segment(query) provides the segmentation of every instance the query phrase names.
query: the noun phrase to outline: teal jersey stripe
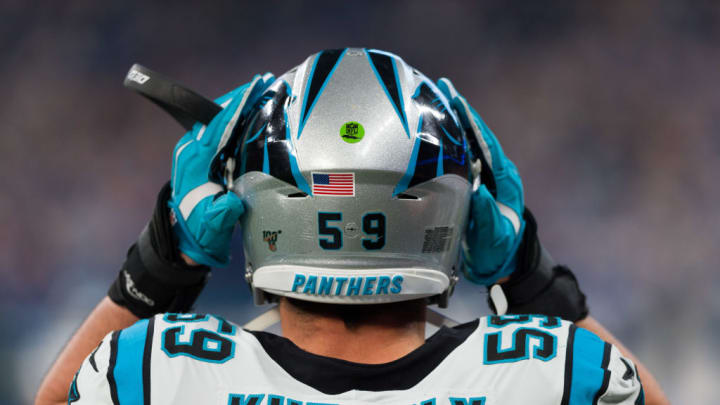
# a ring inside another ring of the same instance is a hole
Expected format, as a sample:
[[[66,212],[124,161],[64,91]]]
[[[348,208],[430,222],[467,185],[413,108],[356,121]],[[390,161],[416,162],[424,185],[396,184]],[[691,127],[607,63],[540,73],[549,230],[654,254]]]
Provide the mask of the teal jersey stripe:
[[[144,405],[143,394],[143,357],[144,353],[149,319],[144,319],[139,321],[132,326],[124,330],[120,331],[117,344],[117,357],[113,373],[116,384],[117,390],[118,401],[120,405]]]
[[[585,329],[577,328],[575,333],[573,346],[572,375],[570,391],[569,404],[576,405],[593,405],[596,397],[603,384],[605,375],[605,371],[603,367],[603,361],[606,343],[594,334]]]

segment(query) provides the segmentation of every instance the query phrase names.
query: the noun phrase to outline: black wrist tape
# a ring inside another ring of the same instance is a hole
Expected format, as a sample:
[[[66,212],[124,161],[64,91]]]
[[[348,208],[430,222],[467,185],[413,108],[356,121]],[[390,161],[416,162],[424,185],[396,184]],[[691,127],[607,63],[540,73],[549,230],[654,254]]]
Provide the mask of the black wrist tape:
[[[513,273],[508,281],[500,285],[508,303],[507,313],[514,314],[539,314],[553,316],[558,316],[566,320],[575,321],[585,318],[589,311],[584,293],[580,290],[576,278],[570,269],[564,266],[557,265],[549,254],[541,245],[537,236],[537,225],[531,212],[526,208],[523,216],[526,222],[526,226],[522,243],[518,252],[518,270]],[[492,300],[488,298],[489,304],[492,310],[496,311]]]
[[[127,257],[117,278],[108,291],[108,295],[112,301],[127,308],[135,315],[141,318],[146,318],[158,313],[169,312],[188,312],[204,287],[210,274],[208,266],[190,266],[182,260],[176,248],[177,244],[173,234],[167,204],[171,190],[168,182],[160,192],[152,219],[141,233],[137,241],[128,250]]]

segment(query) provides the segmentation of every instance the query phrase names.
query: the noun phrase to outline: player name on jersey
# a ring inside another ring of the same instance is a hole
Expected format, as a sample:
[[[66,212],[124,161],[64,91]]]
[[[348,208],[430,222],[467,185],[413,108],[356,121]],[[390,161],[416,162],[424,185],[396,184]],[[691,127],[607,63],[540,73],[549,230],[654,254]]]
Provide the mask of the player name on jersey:
[[[270,394],[230,394],[228,400],[228,405],[341,405],[336,403],[305,401],[288,398],[282,395]],[[460,396],[457,397],[449,396],[445,398],[441,397],[433,397],[411,403],[414,405],[438,405],[442,404],[457,405],[485,405],[485,396],[474,397]]]
[[[291,291],[304,294],[319,295],[349,296],[366,295],[379,295],[398,294],[402,291],[403,275],[383,276],[334,277],[328,276],[307,275],[302,273],[295,273]]]

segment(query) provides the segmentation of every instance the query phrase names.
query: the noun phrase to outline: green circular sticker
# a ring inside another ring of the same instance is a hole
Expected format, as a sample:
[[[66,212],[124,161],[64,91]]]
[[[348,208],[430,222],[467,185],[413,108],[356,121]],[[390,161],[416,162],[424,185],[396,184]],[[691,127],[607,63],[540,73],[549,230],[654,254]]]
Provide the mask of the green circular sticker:
[[[364,136],[364,129],[362,125],[358,122],[350,121],[342,125],[340,129],[340,136],[345,142],[352,143],[356,143],[362,140]]]

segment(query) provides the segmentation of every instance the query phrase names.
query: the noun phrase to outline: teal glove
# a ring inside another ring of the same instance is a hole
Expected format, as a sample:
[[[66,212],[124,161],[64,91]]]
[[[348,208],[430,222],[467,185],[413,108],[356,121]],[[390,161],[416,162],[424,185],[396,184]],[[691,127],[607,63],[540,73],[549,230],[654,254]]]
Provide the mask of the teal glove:
[[[229,263],[230,243],[235,226],[244,210],[241,199],[223,185],[209,181],[210,165],[215,155],[226,143],[238,123],[242,123],[258,98],[274,79],[271,75],[267,74],[263,76],[256,75],[251,83],[242,86],[215,100],[224,108],[207,126],[197,123],[176,145],[174,150],[171,180],[172,193],[168,205],[172,210],[174,221],[173,230],[179,242],[179,250],[198,263],[215,267],[223,267]]]
[[[525,224],[523,217],[524,205],[522,183],[516,167],[505,155],[493,132],[488,128],[479,115],[455,89],[450,80],[443,78],[438,81],[438,87],[450,101],[451,106],[459,116],[462,125],[469,139],[474,179],[471,207],[471,216],[463,245],[463,253],[466,277],[473,282],[489,286],[499,279],[509,275],[516,269],[516,253],[521,242]],[[485,167],[491,171],[492,175],[487,184],[493,184],[496,191],[494,196],[485,184],[481,184],[480,179],[482,174],[484,179],[487,173],[481,174],[483,163]]]

